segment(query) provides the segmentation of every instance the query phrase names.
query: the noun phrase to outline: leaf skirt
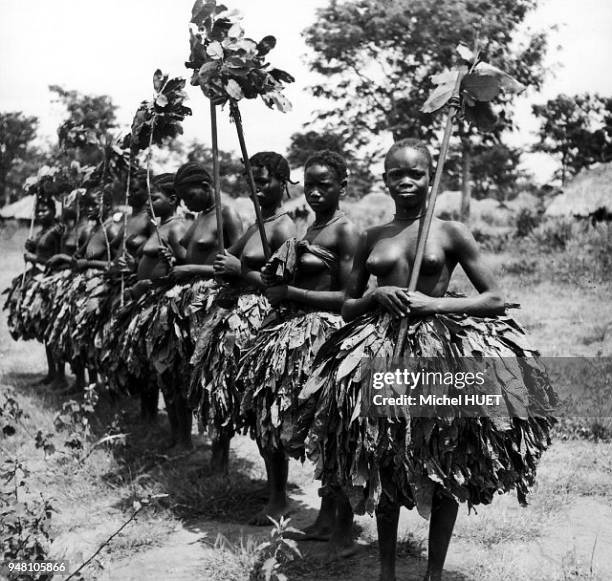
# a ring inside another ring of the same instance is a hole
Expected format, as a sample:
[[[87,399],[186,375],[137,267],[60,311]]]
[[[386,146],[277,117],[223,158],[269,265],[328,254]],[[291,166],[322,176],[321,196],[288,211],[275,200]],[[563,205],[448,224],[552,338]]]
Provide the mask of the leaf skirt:
[[[10,285],[4,292],[8,296],[2,308],[8,311],[7,322],[11,337],[15,340],[35,340],[43,341],[47,323],[47,319],[45,311],[45,294],[51,290],[45,283],[46,275],[36,266],[30,268],[12,280]]]
[[[148,360],[146,343],[148,330],[158,305],[164,294],[168,289],[168,285],[158,285],[149,289],[136,300],[129,298],[123,305],[117,308],[100,337],[98,354],[99,368],[104,377],[105,383],[112,391],[134,395],[151,384],[152,379],[151,366]]]
[[[325,484],[362,487],[365,493],[363,508],[370,513],[375,509],[383,492],[408,507],[416,506],[422,516],[429,516],[434,485],[438,484],[452,497],[471,506],[490,503],[495,494],[516,490],[519,502],[524,503],[530,486],[534,483],[537,461],[550,443],[550,430],[555,422],[551,410],[558,401],[537,354],[527,343],[525,333],[512,318],[505,316],[490,318],[444,315],[410,319],[403,356],[442,358],[475,357],[497,357],[503,365],[512,358],[516,363],[509,376],[500,375],[495,385],[509,417],[463,417],[459,411],[455,417],[374,417],[361,413],[362,400],[369,386],[365,371],[373,357],[388,362],[390,370],[401,321],[379,311],[359,317],[332,335],[320,351],[312,373],[300,395],[300,421],[309,428],[306,444],[307,455],[315,465],[315,476]]]
[[[290,447],[292,456],[303,456],[303,441],[295,437],[295,426],[298,422],[298,394],[312,372],[313,361],[319,350],[332,333],[343,325],[339,315],[324,311],[295,309],[287,314],[275,310],[262,327],[241,360],[238,378],[244,386],[241,409],[241,413],[252,435],[263,448]]]
[[[145,346],[148,363],[160,387],[164,392],[167,400],[171,401],[177,392],[186,398],[191,375],[190,362],[194,349],[194,337],[196,324],[211,305],[218,290],[217,282],[209,279],[200,279],[187,283],[175,284],[160,296],[151,316],[146,335]]]
[[[212,306],[198,322],[199,333],[196,340],[194,352],[191,360],[192,372],[188,397],[190,405],[193,409],[197,409],[201,425],[206,427],[210,435],[214,437],[221,434],[232,435],[244,425],[240,415],[241,390],[236,381],[239,358],[253,339],[271,308],[267,299],[262,293],[246,289],[232,289],[227,287],[220,290]]]

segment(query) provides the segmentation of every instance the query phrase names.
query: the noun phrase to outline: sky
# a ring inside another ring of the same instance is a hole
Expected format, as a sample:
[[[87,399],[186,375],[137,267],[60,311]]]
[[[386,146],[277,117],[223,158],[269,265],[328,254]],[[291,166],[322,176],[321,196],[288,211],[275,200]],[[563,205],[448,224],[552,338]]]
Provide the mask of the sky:
[[[62,115],[61,106],[51,103],[47,85],[56,84],[85,93],[109,94],[119,106],[118,121],[128,126],[140,101],[151,97],[153,72],[157,67],[174,76],[189,76],[183,64],[188,55],[188,21],[193,0],[52,0],[0,0],[0,111],[20,111],[40,118],[40,135],[52,140]],[[528,18],[526,25],[538,29],[556,24],[560,29],[551,35],[546,64],[552,71],[540,95],[529,94],[517,104],[518,132],[509,139],[513,145],[526,145],[533,141],[537,123],[530,115],[530,103],[541,103],[561,92],[572,94],[587,91],[612,96],[612,0],[543,0],[539,9]],[[293,74],[297,81],[285,90],[294,107],[292,112],[285,114],[270,110],[259,100],[241,102],[247,145],[252,152],[263,149],[285,151],[291,134],[302,129],[319,106],[306,90],[317,78],[306,66],[308,50],[301,36],[302,30],[314,21],[316,7],[327,5],[327,0],[227,0],[227,4],[242,11],[247,36],[258,39],[268,34],[276,36],[279,42],[268,58],[272,64]],[[188,87],[193,116],[184,122],[186,140],[210,141],[208,104],[198,88]],[[227,110],[219,114],[220,148],[237,151],[238,145],[234,126],[229,124]],[[544,156],[525,156],[525,166],[533,171],[540,181],[546,181],[555,165]]]

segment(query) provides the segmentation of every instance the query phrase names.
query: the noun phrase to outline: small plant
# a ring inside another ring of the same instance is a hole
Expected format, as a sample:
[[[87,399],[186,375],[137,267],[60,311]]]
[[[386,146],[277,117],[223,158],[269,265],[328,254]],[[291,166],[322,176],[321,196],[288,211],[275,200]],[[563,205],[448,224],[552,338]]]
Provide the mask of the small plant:
[[[3,437],[9,437],[15,435],[17,429],[17,425],[24,419],[28,417],[21,408],[17,400],[15,399],[14,394],[11,390],[8,390],[2,394],[2,398],[0,401],[0,432]]]
[[[84,398],[82,404],[74,400],[70,400],[64,403],[61,410],[54,419],[54,423],[55,429],[59,432],[67,432],[68,436],[64,443],[65,447],[69,448],[77,459],[82,454],[92,433],[90,418],[94,411],[98,400],[98,395],[95,389],[95,384],[92,384],[85,388]]]
[[[527,236],[541,223],[542,219],[541,214],[529,208],[522,208],[519,212],[516,218],[516,230],[515,235],[520,238],[523,238]]]
[[[287,581],[287,576],[281,572],[282,567],[296,558],[296,556],[303,558],[295,540],[285,538],[286,533],[302,534],[302,531],[288,525],[291,519],[286,519],[282,517],[277,521],[268,516],[274,526],[270,533],[270,540],[260,544],[257,548],[258,557],[251,571],[250,577],[250,581]]]
[[[30,473],[24,465],[16,459],[11,459],[4,462],[0,468],[0,544],[3,561],[21,560],[26,561],[38,561],[47,559],[50,543],[49,521],[54,510],[50,501],[40,494],[40,501],[30,494],[27,484],[27,479]],[[43,573],[37,574],[29,574],[27,578],[45,581],[52,576]]]

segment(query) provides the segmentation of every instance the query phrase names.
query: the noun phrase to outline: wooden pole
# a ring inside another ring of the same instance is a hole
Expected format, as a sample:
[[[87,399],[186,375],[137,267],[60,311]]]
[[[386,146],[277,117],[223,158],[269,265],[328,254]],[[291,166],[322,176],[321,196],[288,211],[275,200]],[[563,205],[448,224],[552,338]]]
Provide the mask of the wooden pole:
[[[130,136],[130,148],[128,164],[127,180],[124,204],[123,229],[122,246],[122,250],[121,254],[124,259],[126,255],[127,228],[128,224],[127,212],[125,208],[128,204],[131,184],[131,171],[133,160],[133,151]],[[121,271],[120,288],[120,306],[124,307],[125,280],[125,273]]]
[[[150,176],[151,172],[151,162],[153,139],[156,118],[154,115],[151,126],[151,130],[147,152],[146,159],[146,179],[148,199],[150,215],[151,220],[152,220],[157,237],[159,247],[161,248],[163,244],[160,233],[152,201]]]
[[[36,215],[36,210],[38,199],[38,195],[37,191],[34,195],[34,199],[33,204],[30,221],[28,240],[32,239],[33,235]],[[28,264],[26,260],[24,270],[21,277],[20,285],[20,294],[23,289],[25,281],[25,277],[28,269]],[[21,293],[20,295],[20,302],[22,298]]]
[[[219,151],[218,146],[216,105],[210,100],[211,136],[212,142],[213,164],[213,178],[214,196],[216,217],[217,229],[217,245],[219,253],[224,251],[224,235],[220,185]]]
[[[38,193],[34,193],[34,199],[31,214],[30,220],[29,233],[28,238],[32,239],[34,230],[36,214],[36,210],[38,199]]]
[[[459,107],[459,92],[463,75],[459,73],[449,106],[450,107],[446,122],[444,133],[432,188],[428,199],[426,213],[422,226],[419,231],[415,259],[411,273],[407,292],[412,292],[416,290],[427,240],[434,214],[435,204],[443,173],[445,161],[448,153],[449,145],[453,130],[453,121]],[[399,334],[394,351],[394,359],[398,360],[402,353],[405,344],[408,325],[408,318],[404,317],[401,322]]]
[[[263,219],[261,213],[261,209],[257,200],[256,186],[255,185],[245,141],[240,112],[236,101],[230,99],[230,112],[236,126],[239,141],[247,175],[251,198],[255,209],[256,220],[258,227],[266,260],[270,258],[271,252],[265,230]]]

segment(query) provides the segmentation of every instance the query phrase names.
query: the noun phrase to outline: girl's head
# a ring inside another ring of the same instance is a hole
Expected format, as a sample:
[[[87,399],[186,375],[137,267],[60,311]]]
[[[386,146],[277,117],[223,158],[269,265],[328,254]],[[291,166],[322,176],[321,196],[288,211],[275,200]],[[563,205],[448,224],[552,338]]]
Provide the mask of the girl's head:
[[[340,198],[346,193],[348,174],[346,162],[340,154],[329,150],[322,150],[311,156],[306,162],[304,172],[304,191],[307,202],[316,213],[323,213],[337,209]]]
[[[55,202],[50,198],[41,198],[36,202],[35,218],[37,223],[43,226],[48,226],[52,224],[56,214],[56,209]]]
[[[156,216],[165,217],[171,216],[175,212],[179,202],[175,186],[175,174],[169,173],[164,173],[159,175],[153,180],[151,198],[153,209]]]
[[[259,203],[262,208],[269,207],[276,207],[281,204],[284,192],[287,191],[287,185],[290,180],[290,168],[286,159],[278,153],[272,152],[258,152],[249,159],[251,165]]]
[[[202,164],[192,162],[188,162],[181,166],[176,173],[174,180],[174,186],[176,189],[176,194],[182,199],[189,210],[194,212],[198,212],[209,209],[214,202],[212,187],[212,179],[210,174]]]
[[[112,208],[112,186],[107,185],[105,186],[92,188],[87,191],[83,197],[83,209],[90,220],[103,220],[109,213]]]
[[[133,208],[139,208],[145,205],[148,199],[147,184],[147,173],[145,169],[133,169],[130,174],[130,188],[127,203]]]
[[[401,207],[406,209],[418,207],[422,207],[426,201],[429,188],[429,182],[433,164],[431,154],[424,143],[416,139],[405,139],[395,143],[388,151],[385,158],[385,170],[383,177],[386,186],[397,207]]]

